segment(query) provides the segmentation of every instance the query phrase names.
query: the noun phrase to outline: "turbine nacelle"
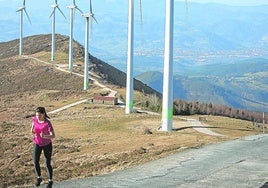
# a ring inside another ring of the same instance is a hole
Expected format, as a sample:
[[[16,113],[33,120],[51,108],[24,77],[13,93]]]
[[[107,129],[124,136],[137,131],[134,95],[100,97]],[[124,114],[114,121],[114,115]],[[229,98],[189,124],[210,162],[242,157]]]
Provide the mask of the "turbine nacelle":
[[[30,23],[31,25],[31,21],[29,16],[26,10],[26,7],[24,3],[23,6],[19,7],[17,11],[15,12],[23,12],[24,11],[26,15],[28,20]],[[25,1],[24,2],[25,4]]]
[[[89,13],[83,13],[82,16],[86,18],[92,17],[91,16],[91,14]]]
[[[52,4],[51,7],[54,8],[58,8],[58,4]]]
[[[23,6],[21,8],[20,6],[16,12],[18,12],[23,10],[27,7]]]
[[[67,8],[72,9],[76,9],[78,7],[75,5],[69,5],[71,6],[67,6]]]
[[[63,15],[65,19],[66,18],[63,12],[62,11],[59,7],[57,3],[57,0],[54,5],[53,3],[51,6],[52,9],[53,7],[53,10],[50,16],[51,17],[55,14],[55,10],[58,9],[62,15],[62,17]]]
[[[73,5],[66,6],[68,7],[66,8],[77,10],[82,14],[84,13],[78,8],[78,7],[75,3],[75,1]]]

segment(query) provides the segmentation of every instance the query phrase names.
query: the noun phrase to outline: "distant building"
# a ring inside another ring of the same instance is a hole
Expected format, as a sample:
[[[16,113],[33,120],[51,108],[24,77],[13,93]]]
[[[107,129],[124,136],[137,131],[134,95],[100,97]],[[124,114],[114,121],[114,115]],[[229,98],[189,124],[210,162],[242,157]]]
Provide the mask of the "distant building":
[[[113,105],[117,105],[118,103],[118,99],[116,97],[100,96],[94,96],[92,102],[96,104],[104,104]]]

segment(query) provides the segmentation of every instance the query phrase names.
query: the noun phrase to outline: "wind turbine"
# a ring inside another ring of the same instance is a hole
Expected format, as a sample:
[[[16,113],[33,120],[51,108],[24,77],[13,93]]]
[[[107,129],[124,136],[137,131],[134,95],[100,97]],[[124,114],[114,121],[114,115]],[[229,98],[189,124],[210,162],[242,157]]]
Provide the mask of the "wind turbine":
[[[129,6],[128,25],[128,42],[127,61],[127,72],[126,91],[126,103],[125,112],[126,114],[130,114],[133,110],[134,105],[133,98],[133,92],[134,88],[133,79],[133,61],[134,45],[133,41],[134,37],[134,0],[129,0]],[[142,15],[141,4],[141,0],[140,1],[140,7],[141,25],[142,23]]]
[[[161,129],[164,131],[171,131],[172,129],[173,117],[173,40],[174,12],[174,0],[166,0],[166,15],[165,36],[165,43],[164,64],[163,93],[162,114],[162,122]]]
[[[60,9],[58,5],[57,0],[55,0],[55,4],[52,4],[51,6],[53,9],[52,14],[51,12],[50,19],[52,16],[52,42],[51,57],[51,61],[54,61],[55,57],[55,50],[56,46],[55,35],[55,18],[56,10],[57,8],[64,17],[65,18],[66,18],[64,14],[61,9]]]
[[[90,1],[90,12],[82,15],[86,20],[85,31],[85,54],[84,71],[84,90],[88,90],[89,86],[89,56],[88,52],[89,40],[89,21],[91,24],[91,32],[92,30],[92,24],[93,20],[97,23],[98,23],[93,13],[92,7],[92,3],[91,0]]]
[[[29,16],[26,10],[26,5],[25,7],[26,1],[27,0],[23,0],[23,4],[21,8],[20,6],[16,12],[20,12],[20,37],[19,52],[20,57],[23,53],[23,11],[24,11],[27,17],[29,22],[31,23],[30,17]]]
[[[133,56],[134,46],[133,42],[134,36],[134,0],[129,0],[129,6],[128,25],[128,42],[127,61],[127,72],[126,91],[126,101],[125,112],[126,114],[130,114],[133,110],[134,103],[133,100]]]
[[[70,28],[69,45],[69,71],[72,72],[73,68],[73,24],[75,12],[77,9],[82,15],[83,13],[77,6],[75,2],[75,0],[73,0],[73,5],[68,6],[68,7],[70,10]]]

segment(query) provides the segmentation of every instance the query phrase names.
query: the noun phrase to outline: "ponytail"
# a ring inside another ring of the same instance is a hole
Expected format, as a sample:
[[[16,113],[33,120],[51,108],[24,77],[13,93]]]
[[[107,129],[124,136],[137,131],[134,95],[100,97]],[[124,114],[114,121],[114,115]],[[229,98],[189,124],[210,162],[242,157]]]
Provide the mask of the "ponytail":
[[[48,116],[44,107],[37,107],[36,110],[36,112],[38,112],[42,114],[44,114],[45,118],[49,119],[49,116]]]

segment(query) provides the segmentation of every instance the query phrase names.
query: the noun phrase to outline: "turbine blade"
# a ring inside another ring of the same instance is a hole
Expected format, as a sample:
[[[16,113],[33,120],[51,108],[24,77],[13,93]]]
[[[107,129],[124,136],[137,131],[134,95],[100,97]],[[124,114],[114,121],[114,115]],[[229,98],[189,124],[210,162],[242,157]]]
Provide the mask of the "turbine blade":
[[[31,25],[31,21],[29,16],[25,8],[24,11],[28,19],[28,20],[30,23]]]
[[[142,5],[142,0],[139,1],[140,7],[140,16],[141,24],[141,28],[143,25],[143,18]]]
[[[50,16],[49,15],[50,19],[54,13],[55,15],[55,8],[54,8]]]
[[[90,11],[88,11],[92,14],[93,14],[92,11],[92,4],[91,0],[88,2],[90,3],[89,6]]]
[[[97,23],[99,22],[96,19],[93,13],[93,9],[92,9],[92,1],[90,0],[90,15],[91,15],[91,19],[93,19]],[[92,20],[91,20],[92,21]]]
[[[94,16],[93,14],[92,16],[93,20],[98,24],[98,22]]]
[[[23,6],[25,6],[26,2],[26,0],[23,1]]]
[[[188,22],[189,24],[189,13],[188,0],[185,0],[186,16],[186,26],[187,30],[189,26]]]
[[[76,8],[82,15],[83,13],[77,6]]]
[[[76,9],[74,9],[73,12],[73,19],[75,20]]]
[[[60,12],[64,17],[66,19],[65,15],[64,14],[60,8],[58,7],[57,7]]]
[[[144,36],[143,21],[143,17],[142,4],[142,0],[139,0],[139,4],[140,14],[140,25],[141,33],[142,45],[141,47],[143,50],[144,46],[144,42],[145,44],[144,40]]]

